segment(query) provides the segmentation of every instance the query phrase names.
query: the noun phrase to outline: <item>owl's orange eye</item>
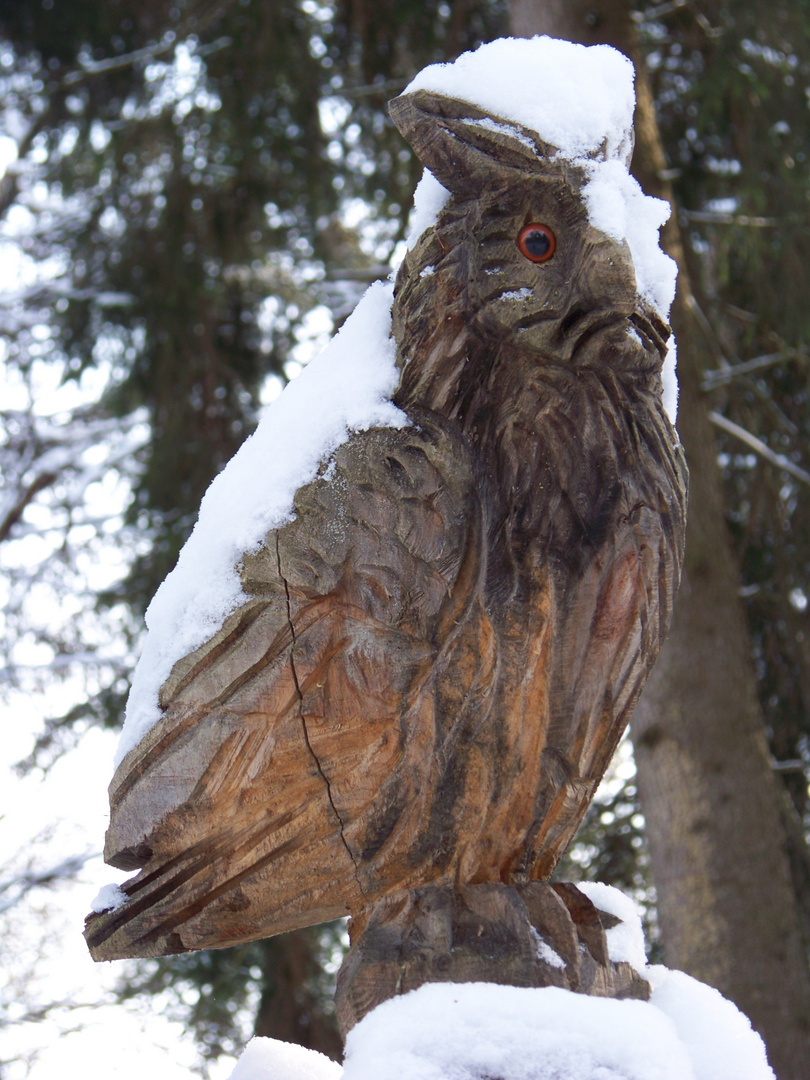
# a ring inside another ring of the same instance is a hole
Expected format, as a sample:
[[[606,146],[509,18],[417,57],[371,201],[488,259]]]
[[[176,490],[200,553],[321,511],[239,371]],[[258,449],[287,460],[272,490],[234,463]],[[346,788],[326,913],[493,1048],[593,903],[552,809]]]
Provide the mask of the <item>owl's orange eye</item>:
[[[554,234],[548,226],[537,223],[528,223],[520,231],[517,238],[517,245],[522,255],[534,263],[542,263],[551,259],[554,254],[556,246],[556,239]]]

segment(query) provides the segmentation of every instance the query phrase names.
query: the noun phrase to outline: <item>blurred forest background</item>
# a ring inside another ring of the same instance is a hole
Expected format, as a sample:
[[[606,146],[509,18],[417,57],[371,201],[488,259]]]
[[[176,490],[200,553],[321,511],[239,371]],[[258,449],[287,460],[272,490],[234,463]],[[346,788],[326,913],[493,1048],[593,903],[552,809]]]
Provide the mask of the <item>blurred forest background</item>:
[[[588,43],[609,42],[631,53],[638,71],[636,172],[646,190],[674,203],[664,242],[682,267],[673,321],[679,344],[681,395],[679,425],[692,473],[687,569],[672,637],[632,726],[632,736],[560,870],[561,877],[604,880],[634,895],[645,912],[653,956],[713,984],[743,1007],[765,1037],[780,1080],[800,1076],[810,1055],[810,610],[810,2],[802,0],[684,0],[638,5],[623,0],[1,0],[0,13],[0,332],[0,594],[3,606],[0,681],[8,715],[31,734],[17,772],[46,772],[97,727],[119,728],[148,603],[191,529],[205,487],[255,426],[259,414],[344,320],[369,282],[388,275],[406,237],[408,209],[421,171],[384,109],[419,69],[506,33],[547,32]],[[239,1050],[252,1030],[340,1055],[329,999],[345,931],[337,924],[229,950],[121,965],[119,999],[154,996],[197,1043],[201,1071]],[[0,869],[0,951],[22,909],[81,874],[86,852],[40,853],[20,824],[21,847]],[[0,983],[0,1026],[35,1024],[66,1007],[7,975]],[[26,1061],[7,1059],[0,1031],[0,1076],[25,1076]]]

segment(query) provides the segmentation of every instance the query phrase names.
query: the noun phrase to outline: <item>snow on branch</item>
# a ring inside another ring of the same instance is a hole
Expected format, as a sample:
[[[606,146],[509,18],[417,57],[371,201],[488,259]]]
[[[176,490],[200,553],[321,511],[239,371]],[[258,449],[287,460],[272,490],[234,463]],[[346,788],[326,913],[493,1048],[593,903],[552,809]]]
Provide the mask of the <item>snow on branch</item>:
[[[795,464],[788,458],[774,451],[761,440],[743,427],[724,417],[715,411],[710,411],[709,418],[714,425],[730,434],[742,442],[768,462],[791,475],[796,479],[810,486],[810,473]]]
[[[679,214],[688,222],[694,222],[730,225],[759,228],[776,227],[783,223],[778,218],[747,215],[714,211],[695,211],[680,209]]]
[[[101,852],[93,851],[70,856],[43,870],[28,870],[5,880],[0,880],[0,915],[16,905],[34,888],[49,887],[59,882],[69,880],[79,873],[88,861],[101,857]]]
[[[786,348],[774,353],[765,354],[737,364],[726,366],[706,372],[703,381],[703,389],[712,389],[717,386],[725,384],[737,377],[753,373],[783,362],[794,361],[807,362],[810,357],[810,351],[805,347]]]
[[[82,501],[88,487],[102,478],[106,472],[127,461],[145,444],[147,437],[144,411],[138,411],[125,418],[102,415],[96,407],[82,407],[67,415],[57,418],[12,410],[0,412],[5,437],[0,447],[3,480],[0,486],[0,542],[10,538],[28,506],[46,489],[52,489],[59,479],[67,481],[57,501],[62,507],[77,507]]]

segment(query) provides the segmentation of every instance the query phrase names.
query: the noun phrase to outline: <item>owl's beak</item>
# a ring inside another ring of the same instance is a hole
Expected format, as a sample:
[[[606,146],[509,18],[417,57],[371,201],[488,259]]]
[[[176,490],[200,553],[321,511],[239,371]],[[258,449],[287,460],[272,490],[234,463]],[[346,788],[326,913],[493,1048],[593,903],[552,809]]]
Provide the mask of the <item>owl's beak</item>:
[[[611,355],[624,357],[631,366],[639,365],[646,368],[652,362],[662,362],[667,354],[667,344],[671,331],[659,316],[645,306],[640,305],[630,314],[612,312],[589,312],[574,326],[568,326],[566,350],[570,351],[570,361],[579,366],[586,366],[608,350]]]

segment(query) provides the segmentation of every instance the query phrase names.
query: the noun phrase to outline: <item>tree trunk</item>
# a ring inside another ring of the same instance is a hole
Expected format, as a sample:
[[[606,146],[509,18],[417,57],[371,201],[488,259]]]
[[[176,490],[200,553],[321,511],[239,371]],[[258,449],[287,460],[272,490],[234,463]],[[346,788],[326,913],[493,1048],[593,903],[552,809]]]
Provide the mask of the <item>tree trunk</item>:
[[[342,1042],[333,1012],[325,1007],[332,1004],[327,996],[318,994],[313,986],[319,963],[314,955],[317,930],[307,928],[268,939],[262,943],[265,956],[263,963],[263,988],[254,1025],[254,1035],[295,1043],[320,1052],[338,1061],[342,1058]]]
[[[712,432],[699,382],[707,351],[697,328],[677,221],[674,215],[664,232],[664,245],[680,266],[679,289],[672,317],[679,348],[680,409],[678,426],[691,471],[686,563],[672,631],[632,720],[639,788],[647,826],[666,962],[716,987],[746,1013],[765,1040],[771,1062],[780,1080],[806,1080],[810,1058],[810,975],[798,901],[790,877],[786,795],[772,771],[756,687],[750,639],[739,594],[739,577],[723,513],[723,497]],[[638,60],[640,54],[627,0],[510,0],[511,25],[515,34],[551,33],[587,44],[610,43]],[[636,173],[646,192],[673,201],[665,177],[666,163],[643,65],[637,64]]]

